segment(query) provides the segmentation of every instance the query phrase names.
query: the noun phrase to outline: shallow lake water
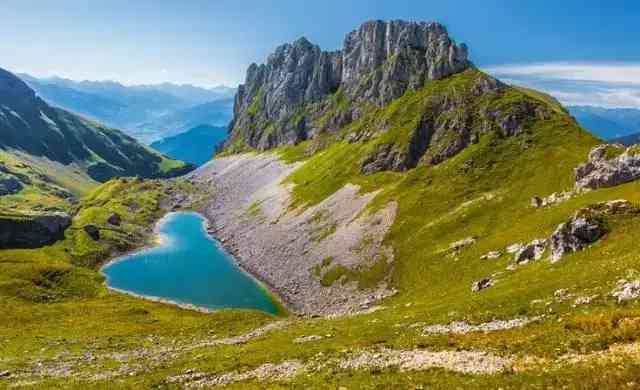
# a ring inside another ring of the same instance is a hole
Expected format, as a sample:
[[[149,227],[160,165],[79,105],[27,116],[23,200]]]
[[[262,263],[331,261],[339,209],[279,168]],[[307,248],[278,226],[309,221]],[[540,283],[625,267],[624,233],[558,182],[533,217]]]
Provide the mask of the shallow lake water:
[[[218,242],[210,238],[204,227],[204,218],[199,214],[191,212],[170,213],[159,222],[160,245],[126,256],[106,265],[102,270],[106,277],[108,286],[118,290],[152,298],[209,309],[237,308],[254,309],[274,314],[278,311],[277,307],[268,291],[236,265],[233,258],[227,254]]]

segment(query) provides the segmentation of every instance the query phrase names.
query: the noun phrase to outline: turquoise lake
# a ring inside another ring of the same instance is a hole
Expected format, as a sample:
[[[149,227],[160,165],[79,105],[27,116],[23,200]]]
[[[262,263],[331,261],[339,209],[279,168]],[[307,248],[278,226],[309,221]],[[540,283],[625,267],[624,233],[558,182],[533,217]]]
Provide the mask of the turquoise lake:
[[[273,314],[277,314],[277,308],[268,292],[257,282],[237,266],[231,256],[227,254],[218,242],[210,238],[204,227],[204,218],[199,214],[191,212],[170,213],[158,223],[161,237],[161,245],[123,257],[105,266],[102,270],[107,279],[108,287],[152,298],[158,298],[181,304],[187,304],[207,309],[241,308],[259,310]]]

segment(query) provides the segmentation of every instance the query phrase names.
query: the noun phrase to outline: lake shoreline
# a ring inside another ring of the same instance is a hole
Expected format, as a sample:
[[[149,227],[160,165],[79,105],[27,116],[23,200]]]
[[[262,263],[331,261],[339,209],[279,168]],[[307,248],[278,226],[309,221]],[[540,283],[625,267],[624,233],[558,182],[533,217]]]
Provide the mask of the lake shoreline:
[[[155,222],[152,234],[147,237],[152,239],[144,245],[126,252],[119,254],[108,261],[100,267],[99,271],[105,278],[105,287],[110,291],[149,301],[177,306],[182,309],[195,311],[208,314],[223,310],[244,310],[259,311],[266,314],[278,317],[285,317],[288,313],[280,298],[269,289],[267,285],[242,267],[235,258],[216,237],[211,235],[208,230],[209,222],[206,216],[196,210],[186,210],[180,211],[169,211],[164,214]],[[121,262],[130,260],[131,256],[140,255],[168,244],[171,239],[161,232],[163,225],[169,222],[171,218],[180,214],[192,214],[202,221],[200,227],[203,238],[209,241],[224,257],[227,262],[240,273],[249,278],[271,303],[275,309],[275,313],[263,309],[242,307],[228,307],[212,308],[175,299],[161,297],[150,294],[139,293],[121,288],[110,286],[110,276],[105,271],[112,266]]]
[[[259,277],[259,273],[253,271],[243,264],[239,262],[236,253],[233,248],[227,245],[220,239],[216,237],[212,223],[207,214],[203,212],[197,212],[204,218],[203,227],[206,235],[218,246],[231,257],[235,266],[255,281],[271,298],[278,310],[277,316],[285,317],[292,313],[296,313],[292,303],[287,301],[281,294],[279,294],[277,289],[265,280],[263,280]]]

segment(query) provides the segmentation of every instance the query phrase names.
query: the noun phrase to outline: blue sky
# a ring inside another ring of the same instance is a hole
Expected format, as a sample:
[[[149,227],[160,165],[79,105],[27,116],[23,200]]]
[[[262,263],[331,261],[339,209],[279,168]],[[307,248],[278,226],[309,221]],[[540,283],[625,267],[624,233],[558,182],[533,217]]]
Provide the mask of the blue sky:
[[[640,107],[640,1],[592,1],[588,0],[538,1],[401,0],[385,1],[367,0],[280,1],[254,0],[187,0],[181,1],[155,0],[99,0],[3,0],[0,4],[0,67],[41,76],[57,75],[74,79],[110,79],[129,84],[152,83],[167,81],[208,86],[223,84],[234,86],[243,80],[246,68],[252,62],[261,62],[279,44],[304,36],[326,49],[340,48],[345,34],[367,19],[386,19],[435,20],[446,24],[453,39],[469,44],[472,59],[477,65],[513,82],[534,86],[552,92],[568,103]]]

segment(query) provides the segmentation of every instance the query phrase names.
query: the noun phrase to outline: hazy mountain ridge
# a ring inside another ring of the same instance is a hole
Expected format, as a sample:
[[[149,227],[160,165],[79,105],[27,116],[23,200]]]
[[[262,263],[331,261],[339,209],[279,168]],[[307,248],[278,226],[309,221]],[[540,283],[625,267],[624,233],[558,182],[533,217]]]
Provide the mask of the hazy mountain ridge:
[[[204,125],[215,127],[227,127],[232,118],[233,99],[222,99],[217,101],[204,103],[184,109],[162,115],[149,122],[138,125],[130,131],[136,138],[150,142],[169,137],[182,133],[197,126]]]
[[[114,127],[121,128],[129,134],[145,142],[149,142],[184,131],[199,124],[218,125],[226,125],[230,119],[232,108],[229,102],[236,90],[226,87],[202,88],[190,85],[181,85],[166,83],[155,85],[140,85],[128,86],[112,81],[77,81],[55,77],[42,79],[27,75],[21,75],[40,97],[52,104],[80,114]],[[205,104],[211,112],[206,116],[199,107]],[[193,117],[188,116],[193,113]]]
[[[570,112],[578,121],[581,125],[603,139],[610,140],[627,136],[636,133],[640,133],[640,109],[628,108],[608,108],[592,106],[568,106]]]
[[[193,128],[174,136],[164,138],[151,144],[151,147],[173,158],[191,163],[198,166],[202,165],[212,159],[217,148],[224,143],[228,135],[227,127],[215,127],[206,125],[202,125]]]

